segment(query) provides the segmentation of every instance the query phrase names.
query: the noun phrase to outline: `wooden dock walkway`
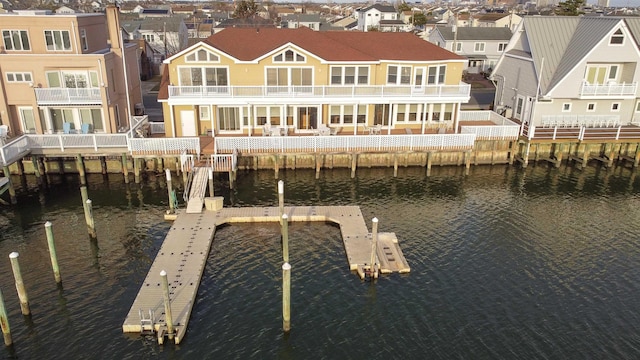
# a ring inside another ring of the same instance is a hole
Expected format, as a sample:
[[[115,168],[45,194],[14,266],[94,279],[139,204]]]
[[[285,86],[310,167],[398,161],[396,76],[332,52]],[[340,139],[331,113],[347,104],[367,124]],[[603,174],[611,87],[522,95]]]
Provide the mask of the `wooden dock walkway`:
[[[217,226],[227,223],[280,222],[279,207],[251,207],[249,208],[224,208],[217,211],[204,211],[198,214],[179,213],[165,239],[123,324],[123,332],[128,333],[154,330],[158,335],[159,342],[163,340],[166,330],[163,297],[160,273],[163,269],[167,272],[175,333],[175,343],[179,344],[184,336],[202,275]],[[337,223],[340,228],[350,270],[356,270],[362,277],[371,259],[371,236],[361,212],[359,206],[290,206],[283,208],[290,222],[319,221]],[[377,255],[381,273],[401,272],[405,273],[410,271],[394,233],[378,233]]]

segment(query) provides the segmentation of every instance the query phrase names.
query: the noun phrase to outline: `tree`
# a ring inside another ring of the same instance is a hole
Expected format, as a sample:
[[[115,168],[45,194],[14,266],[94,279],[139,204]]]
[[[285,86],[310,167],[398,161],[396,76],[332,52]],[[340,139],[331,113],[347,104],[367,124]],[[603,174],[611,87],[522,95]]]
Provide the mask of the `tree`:
[[[427,17],[424,14],[420,13],[415,13],[411,18],[411,23],[415,26],[421,26],[425,25],[427,21]]]
[[[251,17],[257,13],[258,9],[258,5],[252,0],[241,0],[237,5],[233,15],[234,18],[247,18]]]
[[[403,2],[397,5],[397,11],[400,13],[404,11],[411,11],[411,7],[405,2]]]
[[[556,15],[577,16],[584,13],[580,9],[585,5],[585,0],[567,0],[559,3],[555,10]]]

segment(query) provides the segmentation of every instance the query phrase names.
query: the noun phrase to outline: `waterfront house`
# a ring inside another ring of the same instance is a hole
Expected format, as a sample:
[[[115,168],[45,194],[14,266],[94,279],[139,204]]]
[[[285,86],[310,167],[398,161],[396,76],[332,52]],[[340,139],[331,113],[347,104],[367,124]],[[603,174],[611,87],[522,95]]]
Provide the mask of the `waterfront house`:
[[[173,137],[204,135],[302,135],[338,133],[355,135],[373,131],[380,134],[405,133],[424,133],[450,130],[457,131],[461,103],[468,102],[470,86],[460,80],[467,59],[424,41],[411,33],[353,32],[317,32],[307,28],[291,29],[256,28],[228,28],[164,60],[166,65],[158,98],[162,102],[166,136]]]
[[[496,84],[495,108],[524,123],[523,134],[533,138],[535,128],[600,128],[614,127],[640,122],[640,103],[638,99],[638,83],[640,76],[638,40],[640,36],[640,18],[591,17],[525,17],[514,34],[491,76]]]
[[[479,28],[469,27],[443,26],[437,26],[429,35],[429,41],[451,51],[468,59],[464,70],[470,73],[475,73],[490,72],[495,65],[505,49],[512,36],[511,31],[505,27],[483,27]]]
[[[138,48],[136,44],[122,44],[117,7],[108,7],[106,14],[52,14],[47,11],[18,11],[11,13],[0,14],[0,25],[3,37],[0,58],[0,122],[9,127],[9,135],[94,132],[101,133],[115,133],[130,126],[129,121],[135,105],[141,102],[140,76],[138,68]]]

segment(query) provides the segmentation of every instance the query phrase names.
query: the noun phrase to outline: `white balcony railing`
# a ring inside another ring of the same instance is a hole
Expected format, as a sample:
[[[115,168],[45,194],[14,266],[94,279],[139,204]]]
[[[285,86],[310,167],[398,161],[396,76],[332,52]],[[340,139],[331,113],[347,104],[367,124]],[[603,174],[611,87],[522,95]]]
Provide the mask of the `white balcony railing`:
[[[476,139],[489,140],[487,139],[498,140],[514,140],[519,137],[520,125],[492,111],[484,110],[486,111],[460,111],[460,121],[468,123],[489,121],[495,125],[470,125],[466,124],[461,126],[461,133],[472,133],[476,135]]]
[[[353,98],[351,99],[376,97],[385,98],[394,97],[411,98],[469,97],[470,92],[470,84],[461,83],[457,85],[443,85],[417,86],[404,85],[398,86],[394,85],[374,86],[169,86],[169,98],[176,98],[262,98],[289,97],[293,96],[300,97],[329,98]]]
[[[591,84],[583,80],[580,90],[580,97],[585,98],[610,98],[631,97],[635,97],[637,90],[637,83],[618,83],[596,84]]]
[[[619,115],[568,115],[570,114],[563,115],[544,115],[541,119],[541,126],[544,128],[550,128],[557,127],[566,128],[589,127],[616,127],[620,125],[621,119]]]
[[[77,104],[100,104],[102,101],[101,92],[100,88],[35,88],[36,100],[39,105]]]
[[[235,150],[241,153],[311,152],[356,151],[399,151],[458,150],[471,149],[475,143],[476,134],[428,134],[426,135],[377,135],[355,136],[312,136],[254,137],[218,137],[214,138],[216,153],[231,153]]]
[[[129,138],[129,149],[132,153],[141,154],[183,154],[181,153],[196,154],[199,156],[201,147],[200,146],[200,140],[198,137],[192,138]]]

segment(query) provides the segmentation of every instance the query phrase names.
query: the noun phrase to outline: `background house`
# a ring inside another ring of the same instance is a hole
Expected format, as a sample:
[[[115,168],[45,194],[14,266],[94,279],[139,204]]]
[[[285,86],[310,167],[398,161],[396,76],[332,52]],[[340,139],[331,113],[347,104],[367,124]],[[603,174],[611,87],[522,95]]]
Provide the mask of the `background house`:
[[[468,59],[465,70],[470,73],[490,72],[496,64],[506,47],[512,35],[511,31],[507,28],[503,27],[498,28],[488,27],[481,28],[463,27],[437,26],[428,36],[429,42],[433,43],[439,46],[463,56]]]
[[[379,29],[381,21],[397,21],[401,24],[404,24],[399,19],[398,13],[394,7],[387,5],[376,4],[357,10],[358,18],[358,23],[357,30],[365,32],[372,28]]]

